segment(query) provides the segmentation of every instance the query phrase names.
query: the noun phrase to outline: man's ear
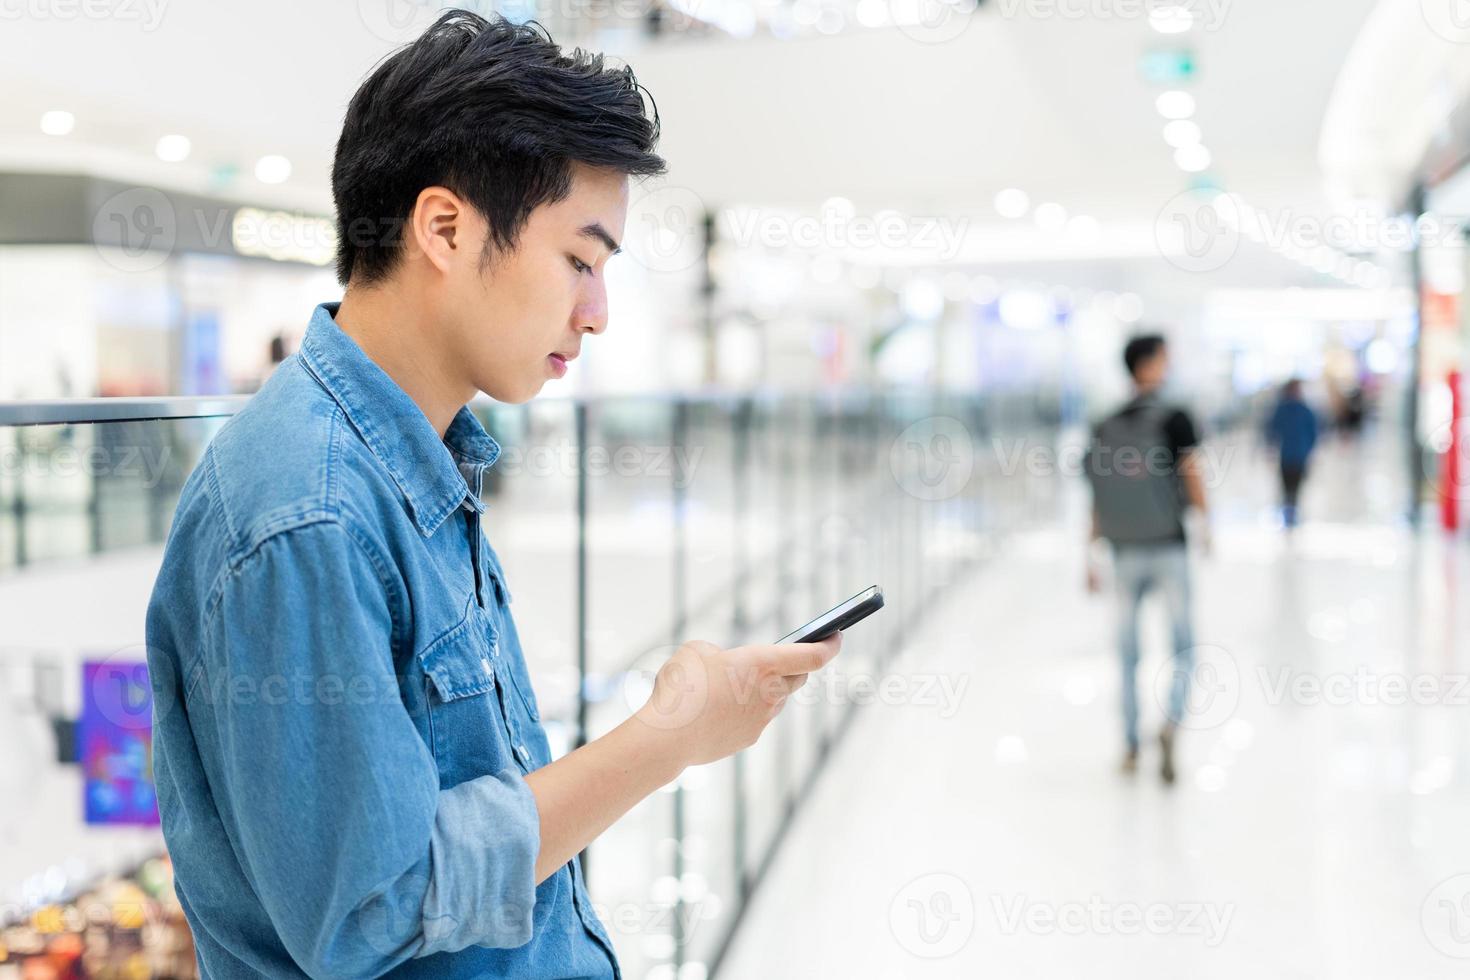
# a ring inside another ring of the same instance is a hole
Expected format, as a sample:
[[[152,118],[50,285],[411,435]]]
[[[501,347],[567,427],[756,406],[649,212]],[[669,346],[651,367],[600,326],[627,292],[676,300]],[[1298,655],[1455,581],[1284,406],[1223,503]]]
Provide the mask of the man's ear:
[[[452,191],[442,186],[432,186],[423,189],[418,196],[409,218],[409,237],[421,253],[441,272],[446,272],[457,258],[463,258],[462,253],[466,242],[465,227],[468,209],[464,201]]]

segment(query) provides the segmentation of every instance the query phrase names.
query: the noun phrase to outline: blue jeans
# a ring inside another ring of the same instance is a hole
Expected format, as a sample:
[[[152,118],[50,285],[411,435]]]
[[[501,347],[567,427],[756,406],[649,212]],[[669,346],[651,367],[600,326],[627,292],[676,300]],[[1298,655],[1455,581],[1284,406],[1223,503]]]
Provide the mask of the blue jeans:
[[[1184,542],[1165,542],[1156,544],[1130,544],[1114,546],[1114,568],[1119,601],[1119,647],[1122,669],[1122,706],[1127,744],[1132,751],[1138,749],[1138,705],[1136,677],[1139,660],[1138,615],[1143,598],[1152,589],[1157,589],[1164,601],[1172,629],[1174,667],[1166,712],[1169,723],[1178,724],[1184,711],[1193,664],[1194,643],[1190,610],[1190,592],[1188,554]]]

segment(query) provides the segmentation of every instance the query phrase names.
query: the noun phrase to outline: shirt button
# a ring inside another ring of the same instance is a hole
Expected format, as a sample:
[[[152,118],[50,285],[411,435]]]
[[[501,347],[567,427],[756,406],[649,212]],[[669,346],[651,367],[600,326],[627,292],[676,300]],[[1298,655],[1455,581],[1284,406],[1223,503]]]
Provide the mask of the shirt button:
[[[488,658],[481,657],[481,664],[487,675],[493,676],[493,671],[492,666]]]
[[[530,754],[524,745],[517,745],[515,750],[518,756],[525,762],[529,762]]]

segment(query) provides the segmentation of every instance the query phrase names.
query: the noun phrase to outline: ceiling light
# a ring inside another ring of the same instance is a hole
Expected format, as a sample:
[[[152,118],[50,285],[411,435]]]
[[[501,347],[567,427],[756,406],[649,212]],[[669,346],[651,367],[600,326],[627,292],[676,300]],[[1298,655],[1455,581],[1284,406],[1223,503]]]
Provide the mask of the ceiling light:
[[[185,160],[191,152],[191,142],[187,137],[176,134],[161,136],[156,145],[156,154],[160,160],[167,162],[179,162]]]
[[[868,28],[874,28],[881,27],[888,23],[889,17],[888,5],[882,0],[859,0],[855,10],[856,18],[861,25]]]
[[[1179,90],[1170,90],[1160,94],[1156,101],[1156,107],[1161,115],[1169,119],[1186,119],[1194,114],[1196,106],[1195,99],[1190,93]]]
[[[851,220],[856,212],[853,202],[846,198],[835,196],[825,200],[821,206],[821,210],[839,220]]]
[[[255,177],[263,183],[282,183],[291,176],[291,165],[289,160],[283,156],[277,155],[267,155],[260,158],[255,165]]]
[[[1094,218],[1088,215],[1076,215],[1067,222],[1067,230],[1068,236],[1080,244],[1089,245],[1095,244],[1101,238],[1101,227],[1099,222]]]
[[[1188,8],[1178,5],[1156,6],[1150,13],[1149,18],[1150,25],[1155,31],[1165,34],[1175,34],[1187,32],[1194,24],[1194,15]]]
[[[1200,172],[1208,168],[1212,159],[1208,150],[1201,144],[1196,143],[1176,148],[1174,155],[1175,162],[1182,170],[1192,173]]]
[[[75,124],[75,119],[72,113],[62,110],[53,110],[43,113],[40,122],[40,128],[45,135],[64,136],[72,132]]]
[[[1014,188],[1006,188],[997,193],[994,199],[994,206],[996,210],[1002,217],[1011,218],[1018,218],[1023,216],[1029,208],[1030,204],[1028,195],[1024,191]]]
[[[1201,128],[1191,120],[1175,120],[1165,124],[1163,132],[1164,140],[1172,147],[1177,148],[1199,143],[1202,138]]]
[[[1053,231],[1061,229],[1067,223],[1067,211],[1063,206],[1054,202],[1045,202],[1036,208],[1034,217],[1037,225],[1044,231]]]
[[[1136,323],[1141,319],[1144,311],[1142,299],[1136,293],[1126,292],[1117,297],[1112,304],[1114,315],[1121,321],[1125,323]]]

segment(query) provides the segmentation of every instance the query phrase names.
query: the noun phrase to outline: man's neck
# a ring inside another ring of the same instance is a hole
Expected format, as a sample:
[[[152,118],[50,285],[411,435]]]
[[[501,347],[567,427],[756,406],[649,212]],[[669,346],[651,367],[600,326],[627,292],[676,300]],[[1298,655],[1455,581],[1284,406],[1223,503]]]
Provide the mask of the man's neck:
[[[398,291],[357,287],[348,289],[336,314],[335,322],[420,408],[441,439],[457,413],[474,396],[474,390],[442,364],[435,336],[423,316],[424,304],[413,302]]]

